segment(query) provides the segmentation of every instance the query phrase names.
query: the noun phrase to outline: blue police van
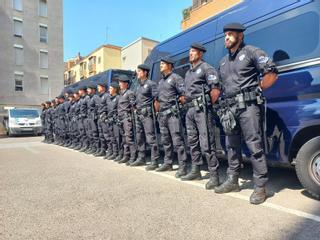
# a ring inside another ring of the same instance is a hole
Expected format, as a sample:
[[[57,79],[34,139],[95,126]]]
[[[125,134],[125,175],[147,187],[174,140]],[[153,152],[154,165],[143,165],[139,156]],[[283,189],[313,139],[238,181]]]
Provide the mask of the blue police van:
[[[134,72],[129,70],[111,69],[109,69],[105,71],[98,74],[82,80],[65,87],[63,90],[63,93],[69,90],[69,89],[74,90],[81,86],[86,86],[90,83],[96,83],[101,81],[107,84],[108,86],[113,82],[117,81],[117,77],[120,75],[125,75],[130,79],[132,79],[134,76]]]
[[[220,60],[228,52],[224,47],[224,38],[223,27],[226,23],[239,22],[247,27],[245,34],[245,43],[256,46],[266,51],[277,65],[279,72],[279,79],[273,86],[264,92],[267,102],[266,120],[264,125],[265,139],[265,149],[269,165],[274,166],[295,167],[298,178],[302,184],[313,197],[320,198],[320,43],[320,0],[284,0],[280,1],[260,0],[245,0],[237,5],[157,45],[146,60],[145,63],[152,66],[151,79],[158,82],[161,78],[159,67],[159,58],[170,55],[176,62],[174,71],[183,77],[190,67],[188,57],[189,46],[194,42],[201,42],[207,49],[204,59],[209,63],[217,68]],[[222,130],[218,128],[217,145],[219,157],[225,156],[224,135]],[[248,156],[248,150],[243,146],[244,157]]]

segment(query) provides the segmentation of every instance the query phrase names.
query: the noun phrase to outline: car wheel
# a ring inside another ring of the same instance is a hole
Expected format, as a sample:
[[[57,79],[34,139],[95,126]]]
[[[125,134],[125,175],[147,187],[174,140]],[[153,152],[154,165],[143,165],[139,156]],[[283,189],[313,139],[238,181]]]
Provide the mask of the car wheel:
[[[320,199],[320,137],[317,137],[310,140],[303,145],[300,149],[297,155],[295,168],[298,177],[301,183],[311,195],[317,199]]]

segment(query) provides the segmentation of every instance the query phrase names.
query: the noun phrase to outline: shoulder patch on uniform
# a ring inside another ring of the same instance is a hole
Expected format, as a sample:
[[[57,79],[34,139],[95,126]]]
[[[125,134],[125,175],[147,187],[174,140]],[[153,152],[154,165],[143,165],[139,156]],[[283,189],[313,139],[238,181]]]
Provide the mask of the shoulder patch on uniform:
[[[267,56],[260,56],[258,59],[258,63],[261,64],[267,63],[269,59]]]
[[[213,75],[209,75],[208,78],[209,81],[215,81],[217,78],[217,76]]]
[[[244,54],[243,54],[239,56],[239,60],[242,61],[245,59],[246,55]]]
[[[142,87],[147,88],[149,86],[146,84]]]
[[[197,69],[196,73],[199,74],[200,74],[202,70],[201,69],[200,67],[199,69]]]
[[[169,84],[172,80],[170,77],[168,80],[168,82]]]

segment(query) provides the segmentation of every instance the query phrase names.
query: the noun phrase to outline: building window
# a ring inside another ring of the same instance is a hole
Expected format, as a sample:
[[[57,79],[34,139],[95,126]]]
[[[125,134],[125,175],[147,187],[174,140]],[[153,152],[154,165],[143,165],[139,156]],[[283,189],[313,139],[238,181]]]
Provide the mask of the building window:
[[[48,77],[46,76],[40,76],[41,90],[41,94],[48,94],[49,92],[49,84]]]
[[[15,91],[23,91],[23,73],[16,73],[14,74],[15,82]]]
[[[23,46],[19,45],[14,45],[15,64],[20,66],[23,65],[24,61]]]
[[[98,57],[98,64],[102,63],[101,62],[101,57]]]
[[[14,36],[18,37],[22,37],[23,33],[23,21],[19,19],[14,18],[13,20],[14,22]]]
[[[40,50],[40,68],[47,69],[48,67],[48,52],[43,50]]]
[[[126,56],[124,56],[123,58],[122,56],[122,61],[125,62],[126,60]]]
[[[40,27],[40,42],[45,43],[49,42],[48,41],[48,31],[47,26],[43,25],[38,26]]]
[[[47,17],[47,0],[39,0],[39,16],[46,17]]]
[[[12,0],[13,8],[14,9],[18,11],[22,11],[23,10],[22,1],[23,0]]]

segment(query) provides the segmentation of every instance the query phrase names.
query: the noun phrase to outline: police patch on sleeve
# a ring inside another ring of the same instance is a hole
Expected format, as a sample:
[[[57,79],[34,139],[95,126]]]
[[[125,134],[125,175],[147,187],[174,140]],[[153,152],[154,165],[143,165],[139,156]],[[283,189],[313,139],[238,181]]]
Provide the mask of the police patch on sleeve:
[[[258,59],[258,63],[260,64],[264,64],[268,62],[269,58],[266,56],[260,56]]]
[[[217,79],[217,76],[213,75],[209,75],[208,77],[208,81],[213,81],[214,83]]]
[[[197,69],[196,73],[199,74],[201,73],[201,68]]]

